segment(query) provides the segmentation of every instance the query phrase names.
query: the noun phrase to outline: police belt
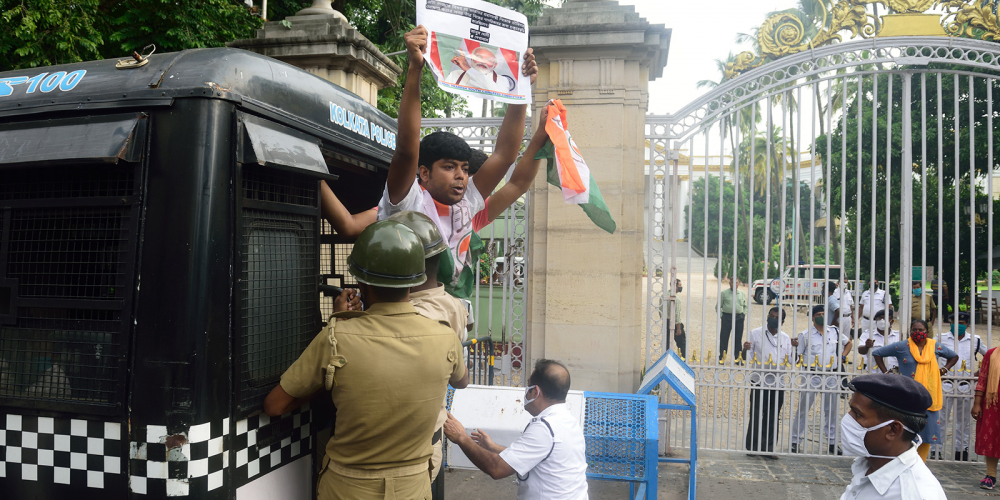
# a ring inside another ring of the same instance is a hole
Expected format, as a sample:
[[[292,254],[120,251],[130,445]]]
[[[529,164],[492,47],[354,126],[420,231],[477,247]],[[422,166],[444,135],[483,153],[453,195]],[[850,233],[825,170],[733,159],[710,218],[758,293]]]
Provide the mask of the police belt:
[[[427,474],[429,470],[429,466],[428,462],[419,463],[413,465],[370,470],[350,468],[342,465],[330,460],[327,466],[329,470],[341,476],[356,479],[379,479],[405,477],[423,473]]]

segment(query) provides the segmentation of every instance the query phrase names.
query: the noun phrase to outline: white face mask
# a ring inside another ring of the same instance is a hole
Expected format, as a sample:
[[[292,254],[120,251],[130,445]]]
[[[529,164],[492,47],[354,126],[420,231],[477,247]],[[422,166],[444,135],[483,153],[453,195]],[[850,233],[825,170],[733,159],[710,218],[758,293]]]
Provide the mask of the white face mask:
[[[525,400],[524,405],[530,404],[532,402],[537,399],[538,395],[537,392],[535,398],[530,398],[529,400],[528,395],[533,388],[537,388],[537,385],[534,385],[527,387],[525,393]]]
[[[845,414],[841,421],[842,449],[845,455],[850,456],[870,457],[892,459],[897,457],[873,455],[869,453],[864,442],[864,439],[867,433],[889,425],[896,420],[886,421],[870,428],[866,428],[860,425],[853,416],[849,414]],[[902,427],[910,432],[917,433],[904,426]],[[918,434],[917,445],[922,441]]]
[[[887,325],[886,320],[882,319],[881,319],[876,322],[876,326],[878,330],[885,331],[887,330]]]

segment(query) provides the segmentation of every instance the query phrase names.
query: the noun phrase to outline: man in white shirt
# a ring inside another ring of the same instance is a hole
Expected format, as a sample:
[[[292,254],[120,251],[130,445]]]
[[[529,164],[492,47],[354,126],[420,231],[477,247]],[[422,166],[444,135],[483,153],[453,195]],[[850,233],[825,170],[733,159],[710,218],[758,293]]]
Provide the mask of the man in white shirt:
[[[525,429],[521,437],[505,448],[493,442],[485,432],[478,430],[469,436],[460,422],[449,414],[444,429],[447,438],[459,446],[472,463],[496,480],[515,474],[518,480],[518,500],[588,500],[586,449],[582,428],[564,403],[570,387],[570,375],[565,366],[555,361],[542,359],[537,362],[529,380],[525,395],[525,409],[534,417]]]
[[[945,500],[946,496],[939,482],[920,458],[914,440],[927,422],[927,409],[932,403],[931,395],[923,386],[911,378],[892,374],[884,375],[868,374],[855,378],[850,385],[855,392],[850,401],[850,410],[841,420],[841,434],[845,454],[857,457],[852,464],[853,477],[840,500],[868,500],[881,499],[904,500]]]
[[[494,151],[473,177],[468,175],[468,162],[472,150],[465,140],[452,133],[438,131],[420,139],[421,102],[420,83],[428,37],[427,29],[420,25],[404,36],[408,59],[408,71],[400,103],[396,148],[390,163],[385,189],[378,206],[377,219],[383,220],[400,211],[411,210],[422,212],[435,222],[445,242],[449,246],[448,259],[442,258],[439,275],[448,292],[460,298],[469,298],[475,283],[475,264],[478,260],[478,248],[473,247],[472,218],[485,207],[484,198],[490,195],[517,157],[522,142],[527,105],[510,105],[497,135]],[[527,49],[521,71],[533,83],[537,75],[537,65],[531,50]]]
[[[791,429],[791,451],[795,453],[801,451],[800,446],[806,440],[805,435],[808,431],[807,415],[817,396],[822,394],[822,408],[823,428],[827,433],[828,450],[830,454],[840,453],[835,449],[837,420],[840,414],[838,407],[839,397],[837,391],[840,387],[840,366],[852,346],[852,341],[834,325],[828,325],[823,332],[825,305],[815,305],[812,310],[813,325],[799,334],[797,351],[803,364],[811,371],[824,372],[832,372],[828,375],[816,375],[807,378],[808,389],[802,392]]]
[[[750,423],[748,427],[745,444],[747,450],[773,452],[773,446],[777,431],[778,416],[783,405],[785,384],[781,378],[781,370],[789,370],[793,367],[794,357],[790,336],[779,330],[785,319],[785,311],[774,306],[768,313],[767,326],[751,330],[748,339],[743,345],[744,357],[752,370],[750,375],[752,387],[751,396]],[[773,455],[764,455],[765,458],[778,459]]]
[[[973,392],[976,383],[975,379],[957,379],[953,377],[971,377],[978,372],[976,365],[977,354],[981,356],[986,354],[988,348],[979,335],[968,335],[966,328],[972,316],[963,312],[958,314],[958,323],[954,321],[955,315],[949,316],[948,320],[952,325],[950,330],[942,331],[937,343],[950,348],[958,354],[959,360],[942,380],[942,391],[944,395],[943,411],[939,412],[939,424],[944,430],[948,419],[954,418],[955,423],[954,434],[954,460],[969,461],[969,439],[972,422],[971,415],[973,400]],[[931,458],[935,458],[933,454],[942,452],[943,444],[939,444],[932,452]],[[948,361],[944,358],[938,357],[939,365],[944,367]]]
[[[856,333],[853,331],[854,327],[853,322],[853,315],[855,306],[852,292],[850,290],[846,278],[842,278],[836,290],[833,295],[837,300],[839,304],[840,320],[838,326],[844,333],[849,335],[852,339],[856,337]]]
[[[871,329],[872,317],[873,313],[886,309],[892,309],[892,300],[890,295],[883,289],[879,289],[879,282],[877,278],[872,278],[872,286],[869,290],[865,290],[862,295],[859,302],[859,314],[862,330],[867,331]]]
[[[862,331],[859,340],[858,352],[862,355],[867,369],[872,373],[882,373],[872,359],[870,351],[902,340],[900,331],[892,329],[894,321],[894,312],[890,309],[887,315],[885,310],[878,311],[873,317],[875,329],[871,331]],[[882,358],[887,369],[893,371],[899,366],[895,357]]]

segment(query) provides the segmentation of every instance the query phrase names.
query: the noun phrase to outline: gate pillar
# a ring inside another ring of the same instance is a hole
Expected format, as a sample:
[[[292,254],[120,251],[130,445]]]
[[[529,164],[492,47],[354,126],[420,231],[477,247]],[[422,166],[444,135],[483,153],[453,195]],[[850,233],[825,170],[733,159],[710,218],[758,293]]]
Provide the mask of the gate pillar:
[[[530,30],[531,43],[540,69],[533,98],[535,117],[549,99],[560,98],[568,109],[570,128],[618,226],[612,235],[595,226],[578,207],[564,203],[560,190],[548,188],[544,169],[536,177],[531,196],[529,254],[530,291],[528,359],[550,358],[565,362],[572,372],[574,390],[633,392],[638,388],[641,360],[642,306],[645,296],[642,291],[644,228],[644,126],[648,95],[648,82],[662,75],[668,54],[670,30],[647,22],[630,6],[622,6],[614,1],[566,1],[561,8],[548,10]]]

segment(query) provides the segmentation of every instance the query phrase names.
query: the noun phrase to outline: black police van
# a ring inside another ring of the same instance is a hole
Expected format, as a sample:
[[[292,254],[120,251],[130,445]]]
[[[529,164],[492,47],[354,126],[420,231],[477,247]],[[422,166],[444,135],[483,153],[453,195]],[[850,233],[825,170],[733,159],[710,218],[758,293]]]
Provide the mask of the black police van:
[[[320,182],[325,179],[352,212],[377,204],[395,143],[396,122],[349,92],[295,67],[239,49],[217,48],[153,55],[142,66],[107,60],[0,73],[0,497],[12,499],[99,498],[312,499],[316,459],[323,451],[317,437],[325,417],[307,407],[275,419],[259,413],[263,398],[321,327],[320,281],[337,268],[336,236],[324,231],[320,213]]]

